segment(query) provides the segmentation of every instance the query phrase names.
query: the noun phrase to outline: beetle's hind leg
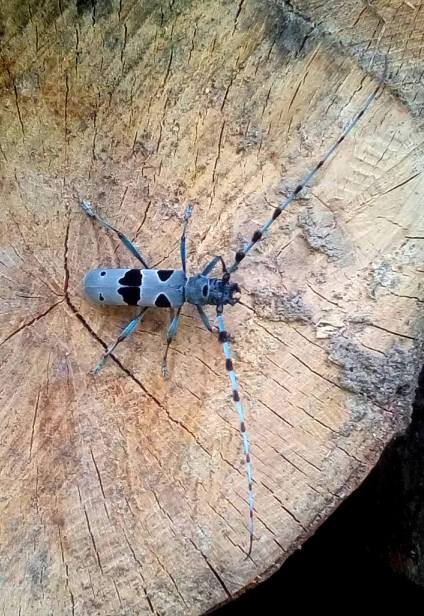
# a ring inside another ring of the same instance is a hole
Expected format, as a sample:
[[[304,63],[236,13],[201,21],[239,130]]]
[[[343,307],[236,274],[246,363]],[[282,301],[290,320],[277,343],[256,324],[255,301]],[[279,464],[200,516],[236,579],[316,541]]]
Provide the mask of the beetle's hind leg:
[[[84,199],[80,202],[80,206],[83,210],[87,216],[97,221],[100,225],[116,234],[120,240],[129,251],[134,256],[139,260],[146,269],[150,269],[147,263],[133,243],[129,238],[120,231],[114,227],[104,219],[97,214],[94,210],[91,203],[87,200]]]
[[[139,323],[143,318],[148,308],[146,307],[141,310],[137,317],[130,321],[123,330],[116,340],[112,345],[108,347],[106,351],[100,360],[92,371],[93,374],[97,375],[103,367],[109,356],[111,355],[118,344],[128,338],[131,334],[136,328]]]

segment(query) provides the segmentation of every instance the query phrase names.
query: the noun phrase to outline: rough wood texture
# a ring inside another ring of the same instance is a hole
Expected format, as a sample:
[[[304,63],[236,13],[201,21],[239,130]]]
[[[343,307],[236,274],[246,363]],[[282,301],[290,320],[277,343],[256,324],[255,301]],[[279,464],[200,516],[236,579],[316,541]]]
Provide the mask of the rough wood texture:
[[[397,94],[419,113],[423,85],[409,86],[409,73],[421,73],[420,46],[407,44],[423,32],[423,13],[400,1],[381,4],[381,10],[396,13],[386,26],[393,38],[389,54],[375,21],[379,3],[342,3],[351,8],[349,28],[336,26],[343,17],[334,2],[179,1],[171,2],[112,0],[37,3],[16,1],[2,7],[1,140],[1,412],[0,489],[1,601],[3,613],[32,615],[199,614],[223,602],[248,585],[270,574],[362,480],[394,433],[406,426],[418,367],[423,244],[423,141],[421,125]],[[293,205],[238,273],[244,304],[227,311],[251,438],[256,482],[256,539],[251,560],[243,560],[247,543],[246,491],[238,428],[219,346],[188,306],[170,356],[171,380],[164,383],[159,372],[167,312],[153,312],[95,381],[88,373],[129,316],[130,312],[93,308],[82,297],[81,280],[86,270],[99,265],[123,267],[134,263],[116,242],[82,215],[74,193],[91,199],[105,216],[135,239],[150,263],[176,267],[182,211],[188,198],[195,203],[189,242],[189,268],[195,272],[213,253],[228,257],[329,146],[375,86],[375,75],[383,73],[384,55],[397,70],[394,95],[387,88],[302,200]],[[396,61],[405,23],[413,23],[414,33],[406,42],[407,67]],[[365,71],[374,55],[373,76]]]

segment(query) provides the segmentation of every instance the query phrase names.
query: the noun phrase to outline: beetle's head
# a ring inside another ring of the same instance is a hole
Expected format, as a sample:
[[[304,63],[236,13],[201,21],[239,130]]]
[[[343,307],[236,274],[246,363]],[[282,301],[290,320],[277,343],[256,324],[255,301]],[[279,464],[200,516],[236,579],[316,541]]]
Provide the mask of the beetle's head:
[[[239,285],[235,283],[231,283],[225,276],[221,279],[214,278],[210,278],[199,273],[198,275],[188,278],[185,289],[185,297],[187,302],[197,305],[233,305],[239,301],[241,292]]]

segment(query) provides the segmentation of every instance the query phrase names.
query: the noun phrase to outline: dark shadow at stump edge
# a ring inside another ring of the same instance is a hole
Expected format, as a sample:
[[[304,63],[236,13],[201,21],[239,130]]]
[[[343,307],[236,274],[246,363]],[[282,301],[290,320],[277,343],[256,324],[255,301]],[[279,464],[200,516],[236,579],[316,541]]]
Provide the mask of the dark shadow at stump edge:
[[[304,545],[302,549],[293,554],[271,578],[229,603],[212,612],[216,616],[257,613],[274,614],[294,614],[307,607],[328,612],[341,614],[351,609],[366,611],[371,605],[386,609],[401,607],[403,613],[424,613],[424,367],[420,375],[413,408],[412,421],[407,431],[388,446],[377,465],[362,484],[335,512]]]

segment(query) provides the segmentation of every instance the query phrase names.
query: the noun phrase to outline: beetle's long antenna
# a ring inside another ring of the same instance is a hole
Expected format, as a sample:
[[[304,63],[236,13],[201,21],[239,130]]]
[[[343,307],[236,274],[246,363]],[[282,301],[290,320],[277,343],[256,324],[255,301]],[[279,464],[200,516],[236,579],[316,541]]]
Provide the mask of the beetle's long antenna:
[[[263,225],[254,232],[250,241],[245,248],[241,249],[236,252],[234,263],[228,269],[229,273],[234,273],[238,268],[239,264],[268,230],[273,223],[288,206],[293,202],[321,168],[332,156],[338,147],[362,117],[376,97],[383,85],[387,71],[387,64],[383,76],[375,90],[369,95],[360,111],[356,114],[344,130],[338,139],[329,149],[317,164],[299,183],[296,187],[280,205],[276,207],[271,218]]]
[[[247,432],[243,407],[240,398],[238,388],[238,380],[233,368],[232,356],[227,333],[225,327],[223,316],[223,305],[217,307],[217,319],[219,334],[219,340],[222,345],[225,358],[226,369],[230,380],[232,391],[232,396],[240,421],[240,430],[242,438],[248,489],[249,523],[249,546],[247,554],[247,559],[250,555],[252,550],[253,536],[253,511],[254,507],[253,486],[253,477],[249,441]]]

